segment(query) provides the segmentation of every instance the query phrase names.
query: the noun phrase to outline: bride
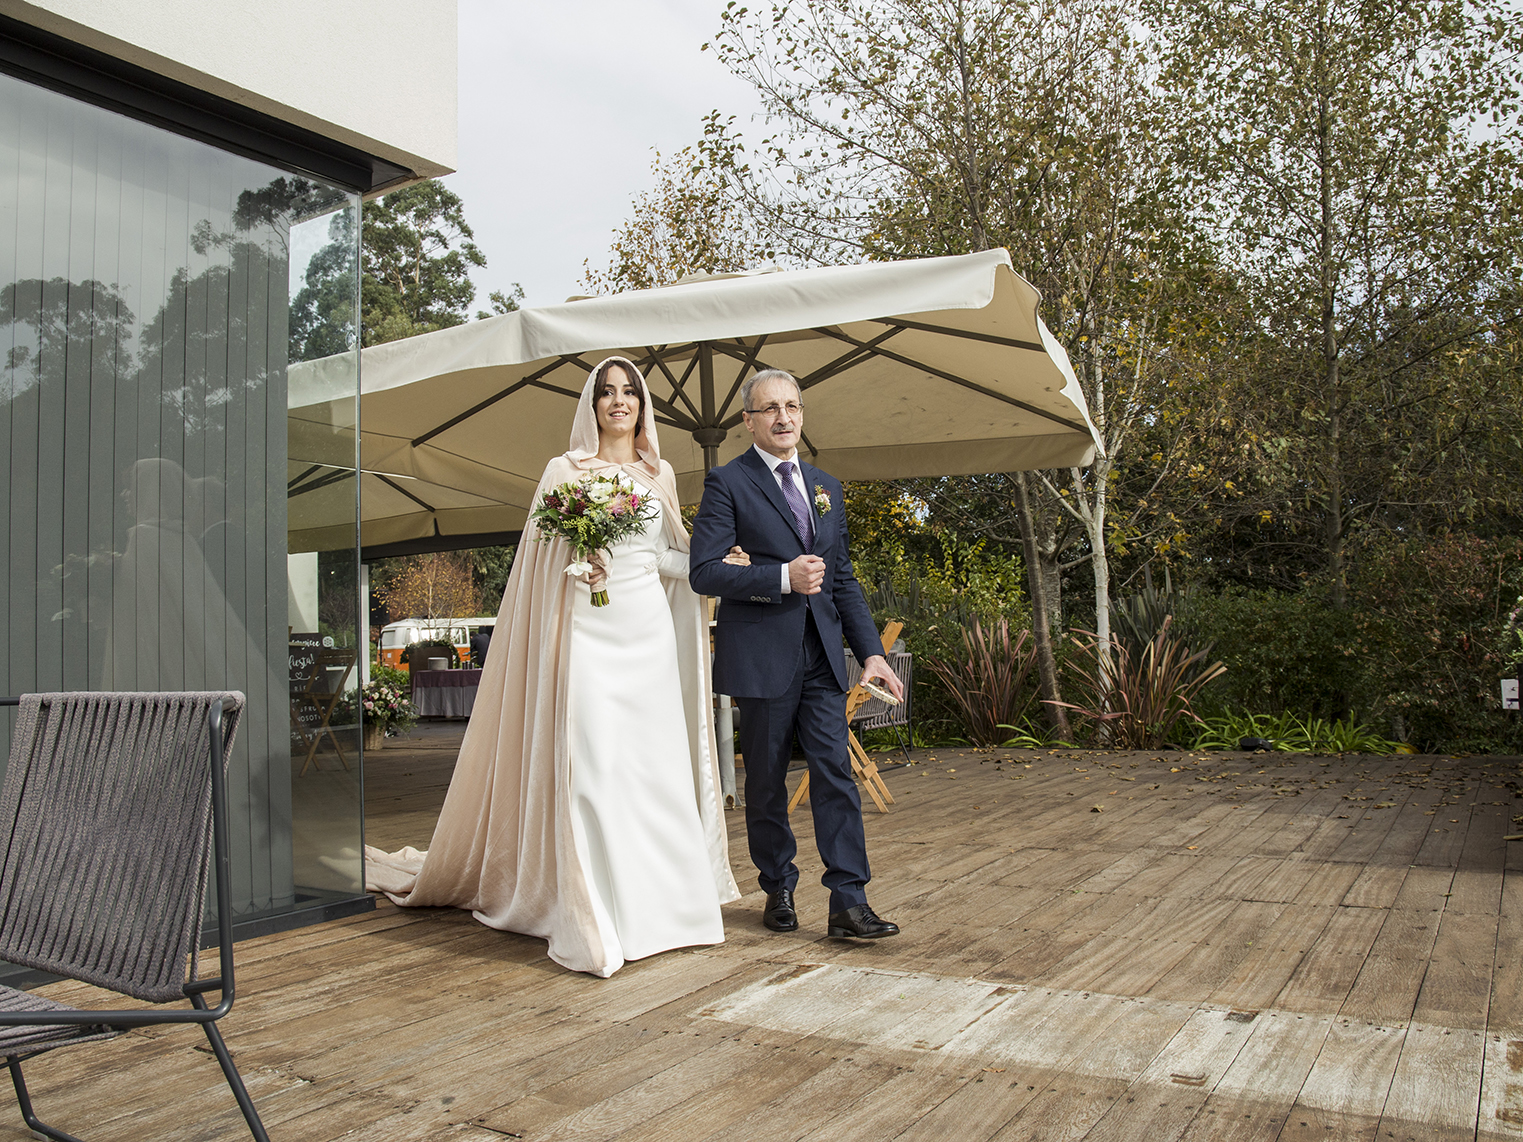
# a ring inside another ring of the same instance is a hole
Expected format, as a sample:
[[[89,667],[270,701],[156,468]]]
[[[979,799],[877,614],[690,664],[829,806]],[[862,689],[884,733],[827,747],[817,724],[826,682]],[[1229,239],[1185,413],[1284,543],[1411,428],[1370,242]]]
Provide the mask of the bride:
[[[569,450],[549,463],[534,496],[591,472],[626,475],[650,493],[659,510],[643,532],[618,543],[582,577],[565,574],[574,557],[565,540],[540,541],[532,521],[525,529],[499,611],[494,640],[443,808],[428,852],[366,850],[367,884],[403,906],[462,906],[488,926],[545,938],[550,957],[567,968],[608,977],[626,962],[677,947],[722,943],[721,904],[736,900],[715,763],[707,627],[701,600],[687,585],[689,540],[681,520],[672,467],[659,459],[653,401],[635,364],[612,356],[590,374],[574,418]],[[591,588],[607,587],[609,605],[592,607]],[[728,561],[749,562],[737,548]]]

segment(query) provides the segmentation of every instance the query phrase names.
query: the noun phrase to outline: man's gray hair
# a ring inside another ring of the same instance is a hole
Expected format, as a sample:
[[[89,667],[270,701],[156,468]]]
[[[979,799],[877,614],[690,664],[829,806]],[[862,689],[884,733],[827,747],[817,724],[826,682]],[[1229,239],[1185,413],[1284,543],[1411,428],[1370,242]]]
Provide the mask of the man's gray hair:
[[[759,371],[743,382],[740,391],[741,406],[743,410],[752,411],[751,397],[756,386],[762,383],[775,380],[785,380],[792,383],[799,395],[799,400],[802,404],[802,394],[797,379],[784,370],[771,368]]]

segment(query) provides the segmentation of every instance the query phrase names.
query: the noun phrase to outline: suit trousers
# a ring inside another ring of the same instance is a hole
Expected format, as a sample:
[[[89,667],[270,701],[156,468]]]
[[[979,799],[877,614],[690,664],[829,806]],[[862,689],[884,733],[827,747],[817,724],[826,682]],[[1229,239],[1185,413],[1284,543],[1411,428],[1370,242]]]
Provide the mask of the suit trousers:
[[[790,688],[776,699],[735,698],[741,712],[739,734],[745,769],[746,815],[750,853],[762,887],[767,893],[796,886],[799,874],[794,859],[798,848],[788,819],[786,778],[795,732],[806,757],[810,779],[809,799],[818,849],[826,868],[821,882],[830,890],[829,912],[833,913],[866,902],[865,888],[870,876],[859,792],[851,772],[844,710],[846,693],[840,689],[811,615],[806,621],[803,652]]]

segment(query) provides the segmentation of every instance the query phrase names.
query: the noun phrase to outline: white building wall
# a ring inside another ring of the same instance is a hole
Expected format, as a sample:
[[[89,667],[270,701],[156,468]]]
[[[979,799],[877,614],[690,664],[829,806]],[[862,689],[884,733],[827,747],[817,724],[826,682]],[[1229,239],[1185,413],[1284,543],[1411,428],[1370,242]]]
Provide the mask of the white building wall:
[[[309,633],[318,631],[319,579],[319,567],[318,552],[288,554],[288,625],[293,632]]]
[[[457,152],[457,0],[121,0],[0,0],[0,12],[120,59],[321,134],[429,177],[454,170]]]

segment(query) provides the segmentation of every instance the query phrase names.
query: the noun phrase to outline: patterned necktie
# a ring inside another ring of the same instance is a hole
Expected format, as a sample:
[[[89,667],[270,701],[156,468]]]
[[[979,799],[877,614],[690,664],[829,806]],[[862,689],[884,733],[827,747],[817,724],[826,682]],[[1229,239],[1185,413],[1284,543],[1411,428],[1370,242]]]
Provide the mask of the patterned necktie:
[[[812,546],[814,537],[811,514],[807,505],[793,478],[794,464],[790,461],[784,461],[777,466],[777,472],[782,478],[782,492],[791,511],[803,542],[806,553],[812,553]]]

